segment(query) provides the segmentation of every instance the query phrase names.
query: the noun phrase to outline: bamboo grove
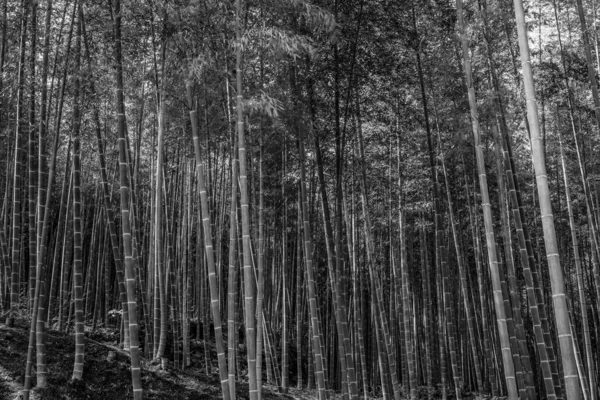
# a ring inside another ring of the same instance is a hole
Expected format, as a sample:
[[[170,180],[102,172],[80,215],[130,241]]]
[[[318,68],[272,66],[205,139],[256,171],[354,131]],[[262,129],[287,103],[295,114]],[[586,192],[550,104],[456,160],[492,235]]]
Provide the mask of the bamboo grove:
[[[471,392],[514,399],[597,399],[600,352],[600,206],[598,150],[600,125],[598,5],[595,0],[396,0],[234,0],[226,2],[215,0],[3,0],[0,4],[0,314],[7,327],[24,320],[31,327],[22,396],[48,385],[46,331],[57,330],[73,333],[75,350],[72,380],[85,380],[86,332],[113,328],[130,359],[133,399],[143,399],[142,371],[148,363],[170,360],[174,369],[191,368],[193,352],[200,352],[202,371],[218,376],[223,400],[235,399],[240,381],[248,386],[250,400],[260,399],[266,383],[285,393],[292,388],[313,389],[320,400],[341,392],[343,398],[462,398]]]

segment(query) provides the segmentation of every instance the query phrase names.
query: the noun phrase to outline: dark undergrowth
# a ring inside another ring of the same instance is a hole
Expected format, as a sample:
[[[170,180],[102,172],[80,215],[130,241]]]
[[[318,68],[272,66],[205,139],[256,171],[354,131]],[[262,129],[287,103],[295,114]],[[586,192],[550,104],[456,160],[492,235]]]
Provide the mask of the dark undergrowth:
[[[118,348],[119,333],[116,329],[99,328],[92,332],[86,332],[84,373],[81,381],[75,382],[71,381],[73,368],[75,343],[73,334],[51,330],[46,331],[48,378],[48,387],[43,389],[33,389],[34,399],[51,400],[110,400],[129,399],[133,398],[129,358],[127,354]],[[204,341],[191,340],[191,366],[183,371],[168,367],[163,371],[159,363],[142,359],[142,382],[144,399],[165,399],[197,400],[222,398],[217,366],[217,354],[213,341],[207,341],[209,360],[207,367],[204,352]],[[29,322],[22,317],[16,321],[13,329],[0,325],[0,400],[11,400],[19,398],[18,393],[23,387],[29,332]],[[316,390],[296,389],[295,382],[290,380],[290,395],[279,394],[276,388],[265,384],[263,388],[263,399],[268,400],[280,399],[294,399],[309,400],[317,398]],[[243,400],[248,399],[247,368],[242,362],[240,366],[240,375],[236,383],[236,398]],[[489,397],[463,392],[462,399],[488,399]],[[418,399],[427,399],[430,391],[424,387],[419,387]],[[432,399],[442,399],[440,387],[431,390]],[[380,391],[369,393],[369,399],[382,399]],[[172,337],[169,337],[166,354],[172,354]],[[245,360],[245,348],[240,346],[238,355],[241,360]],[[106,359],[110,351],[115,351],[116,357],[111,362]],[[340,393],[330,392],[331,399],[342,399]],[[448,399],[455,398],[453,390],[448,389]],[[196,327],[192,322],[190,329],[193,338]],[[35,388],[35,363],[32,377]],[[295,358],[293,353],[290,364],[295,365]],[[142,331],[140,338],[144,336]]]
[[[107,358],[108,352],[115,349],[118,339],[118,334],[109,330],[103,329],[90,333],[86,332],[84,373],[81,382],[71,382],[74,359],[74,335],[51,330],[46,332],[48,377],[48,387],[44,389],[35,389],[34,394],[39,398],[45,400],[63,399],[76,400],[108,400],[129,399],[133,397],[129,359],[125,353],[117,351],[115,360],[109,362]],[[184,371],[168,368],[163,371],[160,366],[143,359],[142,382],[145,399],[183,399],[196,400],[221,398],[221,390],[216,368],[217,362],[213,345],[210,349],[213,367],[206,375],[203,345],[193,342],[191,358],[192,365]],[[14,328],[7,328],[0,325],[0,366],[5,376],[0,378],[0,399],[13,399],[16,395],[14,386],[23,386],[28,344],[29,326],[27,320],[17,320]],[[248,399],[248,385],[241,377],[242,382],[238,381],[236,385],[236,394],[238,399]],[[266,386],[263,390],[265,399],[291,399],[291,397],[270,391]],[[33,374],[35,387],[35,365]]]

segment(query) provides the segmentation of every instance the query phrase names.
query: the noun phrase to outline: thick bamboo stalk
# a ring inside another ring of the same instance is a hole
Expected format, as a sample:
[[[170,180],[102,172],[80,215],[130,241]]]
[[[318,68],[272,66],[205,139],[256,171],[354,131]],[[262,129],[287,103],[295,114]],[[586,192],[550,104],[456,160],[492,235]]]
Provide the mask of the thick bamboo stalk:
[[[165,244],[163,230],[164,226],[163,221],[163,214],[167,206],[164,202],[164,186],[163,182],[164,176],[164,130],[165,118],[164,111],[166,99],[161,94],[158,112],[158,132],[157,147],[156,178],[155,191],[156,189],[154,224],[155,230],[154,234],[155,246],[156,289],[158,289],[159,312],[155,317],[155,321],[159,315],[160,324],[156,326],[154,334],[156,351],[153,358],[160,359],[164,356],[167,338],[168,311],[167,309],[166,268],[164,248]]]
[[[19,60],[17,84],[16,113],[15,136],[14,167],[13,171],[12,222],[12,248],[10,298],[10,311],[6,320],[6,325],[10,327],[14,326],[14,317],[18,307],[19,299],[19,265],[21,253],[20,248],[21,218],[21,203],[20,196],[22,180],[21,172],[22,168],[23,134],[20,124],[23,113],[24,70],[26,43],[26,35],[29,9],[26,2],[23,2],[21,17],[21,32],[19,52]]]
[[[73,175],[72,171],[69,175],[69,180],[67,200],[67,205],[65,240],[63,243],[61,268],[58,288],[59,292],[58,330],[63,331],[65,323],[65,317],[64,313],[67,301],[68,301],[68,291],[69,283],[67,279],[71,265],[71,258],[73,246],[72,244],[73,240],[73,224],[68,222],[72,220],[72,195]]]
[[[42,84],[38,139],[38,188],[37,201],[38,205],[37,218],[37,267],[36,288],[37,294],[35,294],[38,305],[36,324],[36,356],[37,368],[36,387],[43,388],[47,386],[47,375],[44,336],[47,309],[46,302],[46,285],[45,280],[46,276],[45,265],[48,233],[50,198],[46,193],[51,193],[56,165],[56,155],[58,150],[59,134],[56,132],[52,149],[51,165],[47,177],[46,152],[44,142],[46,134],[46,113],[48,66],[48,60],[52,6],[52,0],[48,0],[46,5],[45,28],[43,55]]]
[[[123,330],[129,330],[130,341],[129,348],[134,400],[142,400],[141,374],[139,349],[137,305],[135,287],[135,259],[133,258],[130,204],[130,183],[128,179],[129,165],[126,152],[126,128],[123,86],[122,47],[121,36],[121,13],[120,0],[114,0],[113,7],[114,17],[116,72],[115,70],[117,103],[116,105],[117,117],[119,161],[120,195],[121,225],[123,241],[125,278],[129,318],[128,323]]]
[[[82,218],[81,179],[81,109],[80,100],[81,74],[77,73],[75,80],[74,85],[73,105],[73,161],[73,256],[73,291],[75,322],[75,359],[72,380],[81,380],[83,375],[84,352],[85,348],[84,338],[83,289],[82,247],[83,243]],[[81,68],[81,19],[77,21],[75,49],[76,71],[80,72]],[[80,2],[77,6],[81,7]]]
[[[256,372],[256,325],[255,310],[256,306],[254,294],[255,288],[250,251],[250,225],[249,202],[245,134],[243,112],[242,64],[242,36],[243,30],[241,22],[241,0],[236,0],[236,66],[236,98],[237,126],[239,161],[239,179],[242,232],[244,287],[245,322],[249,387],[250,400],[256,400],[258,396]]]
[[[77,6],[74,4],[72,14],[65,54],[67,55],[64,65],[61,87],[56,107],[56,112],[54,130],[56,136],[58,136],[61,128],[62,117],[67,79],[66,78],[68,70],[67,65],[68,55],[70,55],[73,30]],[[62,223],[66,232],[68,224],[65,215],[65,207],[68,207],[69,202],[65,203],[66,190],[70,190],[70,171],[71,137],[69,137],[68,147],[66,152],[67,156],[67,161],[65,164],[65,170],[63,184],[63,190],[61,194],[59,217],[59,228],[57,232],[58,237],[64,241],[67,235],[60,235],[60,228]],[[60,270],[59,265],[62,265],[62,261],[58,256],[61,252],[60,239],[55,242],[53,267],[51,276],[60,275]],[[53,289],[54,287],[51,280],[47,317],[47,324],[51,324],[52,308],[55,298]],[[65,6],[63,20],[68,7]],[[56,281],[59,282],[60,278],[57,277]]]
[[[549,270],[557,332],[559,340],[564,374],[566,395],[569,400],[581,398],[581,391],[576,367],[574,350],[565,291],[563,272],[561,268],[549,192],[545,161],[544,150],[541,141],[535,90],[531,64],[527,30],[526,29],[523,4],[522,0],[514,0],[515,11],[524,84],[527,107],[527,114],[531,135],[531,142],[536,181],[541,213],[545,247]]]
[[[38,173],[36,162],[36,145],[37,145],[35,124],[36,70],[37,44],[37,12],[38,4],[37,0],[30,1],[31,11],[31,19],[30,28],[31,32],[30,43],[29,92],[30,103],[29,112],[28,147],[28,230],[29,252],[29,288],[28,309],[37,316],[37,311],[33,310],[36,282],[37,270],[37,236],[36,213],[37,204],[36,200],[36,180]]]

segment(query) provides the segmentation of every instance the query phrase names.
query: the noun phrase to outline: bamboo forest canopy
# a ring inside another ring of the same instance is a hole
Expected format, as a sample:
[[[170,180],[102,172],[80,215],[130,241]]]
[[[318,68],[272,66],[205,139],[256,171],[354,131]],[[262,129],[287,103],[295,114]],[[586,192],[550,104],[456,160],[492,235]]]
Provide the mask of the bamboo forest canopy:
[[[261,129],[265,139],[265,186],[267,214],[281,212],[282,145],[288,141],[290,167],[282,181],[289,185],[289,199],[297,199],[295,188],[299,174],[294,166],[296,141],[301,133],[309,143],[307,162],[315,162],[312,137],[319,136],[327,178],[335,173],[335,142],[338,129],[345,142],[344,155],[348,165],[355,165],[358,103],[363,130],[373,211],[387,209],[386,194],[391,189],[393,202],[397,202],[398,154],[408,208],[415,213],[432,209],[427,140],[417,56],[420,60],[435,154],[455,161],[448,165],[451,174],[462,172],[461,155],[471,180],[473,144],[457,30],[455,3],[444,1],[420,2],[363,0],[321,4],[298,1],[244,3],[242,12],[243,104],[249,140],[256,150]],[[140,153],[134,155],[141,190],[149,190],[157,126],[157,91],[165,90],[166,171],[178,170],[180,157],[193,158],[185,84],[192,81],[201,134],[210,155],[219,161],[223,151],[230,151],[232,132],[235,128],[235,38],[234,5],[226,2],[122,2],[123,72],[127,128],[131,147]],[[537,91],[551,173],[559,166],[556,106],[565,120],[562,129],[568,129],[565,77],[570,81],[576,128],[583,136],[582,155],[590,157],[597,139],[594,112],[575,2],[556,2],[564,50],[559,49],[553,2],[530,2],[527,17]],[[507,120],[526,186],[532,184],[531,168],[514,19],[511,2],[469,1],[464,5],[484,142],[488,153],[493,156],[491,126],[495,124],[494,97],[487,55],[491,51],[502,92]],[[82,52],[91,58],[82,62],[82,153],[84,194],[92,197],[100,176],[92,110],[98,108],[105,139],[107,162],[116,157],[116,125],[112,10],[106,2],[84,4],[85,34]],[[69,136],[75,57],[67,44],[74,2],[54,1],[51,20],[48,87],[51,91],[48,117],[49,144],[55,135],[56,92],[60,92],[64,71],[66,82],[57,173],[62,173]],[[21,19],[23,12],[21,2],[6,2],[2,99],[2,158],[6,163],[1,185],[5,188],[13,152]],[[39,106],[43,19],[38,17],[36,85],[36,111]],[[31,85],[30,64],[25,60],[24,86]],[[29,89],[25,89],[23,109],[29,110]],[[596,169],[590,164],[587,172],[594,181]],[[484,18],[488,26],[488,39],[484,39]],[[39,2],[38,13],[43,14],[45,2]],[[595,9],[588,10],[591,25]],[[352,168],[343,168],[350,177]],[[575,199],[581,191],[573,190]]]
[[[100,0],[3,0],[0,6],[0,313],[6,330],[27,326],[28,346],[20,372],[23,397],[63,383],[53,374],[52,347],[46,348],[47,331],[65,332],[74,338],[72,382],[89,382],[88,332],[115,332],[132,373],[123,398],[147,398],[146,377],[161,367],[213,374],[220,398],[259,398],[305,390],[320,400],[339,392],[345,398],[461,398],[473,393],[517,399],[597,399],[600,338],[600,260],[599,151],[600,126],[598,5],[595,0]],[[0,373],[4,356],[0,340]]]

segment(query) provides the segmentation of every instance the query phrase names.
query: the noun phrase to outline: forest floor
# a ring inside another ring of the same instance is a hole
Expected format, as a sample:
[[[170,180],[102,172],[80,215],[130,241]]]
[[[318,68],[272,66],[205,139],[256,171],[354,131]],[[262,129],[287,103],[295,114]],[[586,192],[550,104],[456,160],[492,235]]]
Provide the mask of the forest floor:
[[[118,333],[112,330],[100,329],[89,333],[86,328],[85,339],[85,356],[83,380],[75,384],[71,382],[74,359],[75,344],[73,335],[53,330],[46,331],[48,378],[48,387],[44,389],[33,389],[31,400],[116,400],[132,398],[132,391],[129,359],[127,353],[118,348]],[[188,400],[221,399],[221,392],[217,369],[213,367],[210,374],[206,374],[204,365],[203,344],[192,340],[191,355],[191,366],[183,371],[167,367],[165,371],[156,363],[142,361],[142,382],[145,399],[167,399]],[[19,318],[12,329],[0,324],[0,400],[12,400],[21,399],[29,338],[29,322]],[[313,400],[318,398],[316,390],[297,389],[291,386],[287,395],[279,393],[274,385],[263,384],[263,400]],[[236,399],[248,399],[248,386],[243,377],[236,382]],[[216,366],[216,351],[212,342],[209,347],[213,359]],[[426,389],[422,387],[418,398],[427,398]],[[111,361],[106,360],[110,351],[114,351],[116,357]],[[331,399],[342,398],[339,394],[332,393]],[[468,399],[479,398],[471,395],[463,398]],[[31,374],[35,378],[35,363]],[[435,393],[434,398],[441,398],[440,393]]]
[[[73,335],[52,330],[46,332],[48,376],[48,387],[42,390],[35,389],[30,397],[34,400],[115,400],[132,398],[132,390],[129,358],[125,352],[117,348],[118,334],[102,329],[94,332],[85,332],[85,358],[83,379],[78,385],[70,382],[73,368],[75,343]],[[195,343],[196,351],[192,353],[192,366],[183,371],[170,368],[162,370],[161,366],[144,362],[142,372],[142,383],[144,391],[144,399],[166,399],[189,400],[219,399],[221,392],[217,370],[208,375],[199,361],[201,350],[199,345]],[[29,335],[29,323],[24,320],[17,320],[13,329],[0,324],[0,400],[19,400],[23,386]],[[282,399],[292,400],[300,397],[278,394],[275,387],[263,385],[263,398],[267,400]],[[248,384],[237,381],[236,394],[238,399],[248,399]],[[109,351],[115,351],[116,358],[110,362],[106,359]]]

